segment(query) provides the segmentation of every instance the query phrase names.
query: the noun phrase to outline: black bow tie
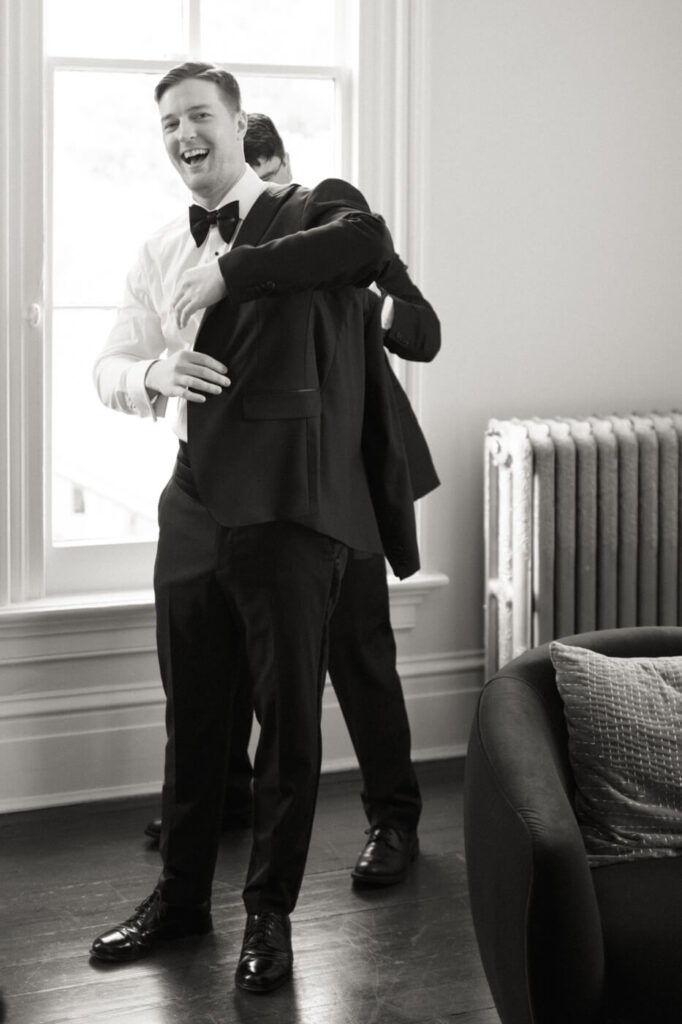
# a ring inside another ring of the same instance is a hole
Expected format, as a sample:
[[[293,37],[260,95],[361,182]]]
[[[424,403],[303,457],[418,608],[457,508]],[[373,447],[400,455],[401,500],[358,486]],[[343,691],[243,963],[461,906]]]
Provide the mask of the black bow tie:
[[[239,220],[239,201],[234,201],[216,210],[210,212],[195,204],[189,207],[190,230],[197,246],[201,246],[208,234],[210,226],[216,224],[224,241],[229,244],[234,234]]]

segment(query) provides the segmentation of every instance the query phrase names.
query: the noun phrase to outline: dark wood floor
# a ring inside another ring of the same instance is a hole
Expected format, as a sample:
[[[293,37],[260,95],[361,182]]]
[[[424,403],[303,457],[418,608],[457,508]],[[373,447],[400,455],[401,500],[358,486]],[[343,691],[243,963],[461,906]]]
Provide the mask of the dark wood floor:
[[[233,975],[245,921],[240,891],[249,845],[247,832],[224,835],[216,878],[213,903],[214,932],[207,936],[176,941],[135,964],[107,966],[89,962],[88,950],[94,935],[125,918],[153,887],[159,867],[158,854],[142,837],[143,823],[157,813],[157,800],[138,798],[0,816],[2,879],[0,942],[0,982],[8,1024],[338,1024],[499,1024],[479,961],[468,908],[461,822],[462,762],[454,761],[418,766],[425,804],[420,831],[422,853],[406,883],[381,890],[353,890],[348,872],[362,844],[365,825],[354,774],[323,778],[306,877],[292,922],[295,959],[293,983],[267,996],[252,996],[235,990]]]

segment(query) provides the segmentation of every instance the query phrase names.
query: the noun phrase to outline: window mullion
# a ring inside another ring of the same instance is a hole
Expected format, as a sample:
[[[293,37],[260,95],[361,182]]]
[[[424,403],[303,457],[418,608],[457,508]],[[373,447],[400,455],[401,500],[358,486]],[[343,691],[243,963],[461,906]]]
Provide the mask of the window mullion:
[[[6,49],[2,69],[2,92],[7,104],[3,112],[1,146],[7,217],[7,236],[13,243],[3,251],[2,268],[7,290],[1,352],[8,371],[3,377],[7,391],[3,398],[8,443],[3,444],[3,493],[9,497],[1,515],[7,526],[8,549],[0,589],[0,599],[4,603],[42,597],[44,582],[44,502],[43,479],[44,420],[43,309],[43,228],[42,73],[42,6],[39,0],[27,0],[20,5],[2,0],[2,23]]]
[[[10,92],[11,77],[10,56],[13,48],[12,29],[13,12],[7,0],[1,0],[0,7],[0,253],[0,607],[7,604],[10,598],[10,561],[12,550],[10,531],[10,463],[11,419],[9,407],[10,375],[10,361],[9,342],[13,329],[13,311],[11,305],[14,255],[10,234],[14,204],[9,172],[10,166],[10,117],[13,104]]]
[[[46,58],[46,66],[52,71],[58,69],[92,71],[108,71],[125,73],[146,72],[157,73],[160,78],[169,69],[172,62],[165,60],[99,57],[77,57],[60,55]],[[242,64],[231,62],[228,69],[239,79],[251,77],[264,77],[338,80],[347,73],[342,65],[264,64]]]
[[[186,37],[188,58],[191,60],[200,60],[202,56],[201,39],[201,0],[184,0],[184,7],[183,11],[185,38]]]

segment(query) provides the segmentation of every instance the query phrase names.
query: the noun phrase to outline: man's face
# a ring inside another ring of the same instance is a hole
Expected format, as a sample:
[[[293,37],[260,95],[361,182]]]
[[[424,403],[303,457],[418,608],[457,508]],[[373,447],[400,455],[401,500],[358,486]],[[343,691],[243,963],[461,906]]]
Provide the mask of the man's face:
[[[167,90],[160,99],[159,106],[164,142],[169,158],[194,197],[210,208],[218,203],[241,176],[244,170],[243,139],[246,130],[247,118],[243,112],[232,112],[216,82],[195,79],[185,79]]]
[[[268,159],[263,158],[256,163],[252,165],[254,170],[261,180],[274,183],[287,184],[292,181],[292,174],[290,166],[288,154],[285,154],[284,159],[274,156]]]

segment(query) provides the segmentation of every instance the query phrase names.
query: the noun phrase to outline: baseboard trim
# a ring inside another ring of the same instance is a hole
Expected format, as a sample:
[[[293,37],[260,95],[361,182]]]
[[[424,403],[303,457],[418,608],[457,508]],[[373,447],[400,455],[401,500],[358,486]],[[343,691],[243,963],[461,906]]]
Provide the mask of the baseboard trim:
[[[164,697],[160,681],[98,686],[86,689],[69,688],[52,691],[31,693],[20,696],[0,696],[0,720],[21,719],[46,716],[75,714],[99,710],[104,711],[122,710],[144,706],[163,706]]]
[[[15,799],[5,799],[0,802],[0,813],[13,813],[46,808],[96,802],[106,800],[156,795],[160,796],[160,785],[156,783],[139,783],[135,784],[88,789],[76,790],[68,792],[45,794],[29,797],[19,797]]]
[[[158,680],[27,694],[0,698],[0,813],[158,793],[165,737],[163,694]],[[464,756],[471,718],[483,679],[483,653],[476,650],[456,653],[412,656],[398,661],[412,733],[413,758],[416,762]],[[358,767],[333,689],[327,686],[323,703],[323,772],[327,774]]]

